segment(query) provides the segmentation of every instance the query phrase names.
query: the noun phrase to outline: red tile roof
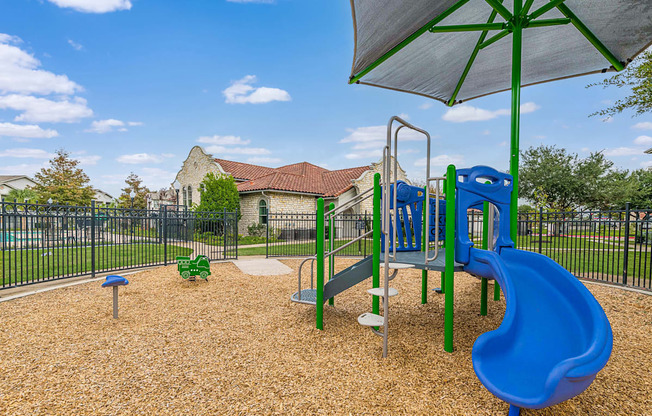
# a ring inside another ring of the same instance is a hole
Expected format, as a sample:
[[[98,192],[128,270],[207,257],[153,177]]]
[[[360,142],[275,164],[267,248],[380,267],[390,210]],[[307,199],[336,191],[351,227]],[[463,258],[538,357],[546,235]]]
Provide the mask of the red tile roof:
[[[271,168],[220,159],[215,159],[227,173],[231,174],[234,178],[247,181],[237,184],[238,192],[245,192],[269,190],[304,193],[328,197],[336,197],[350,189],[352,185],[352,180],[359,178],[365,171],[369,170],[370,166],[364,166],[332,171],[306,162],[283,166],[278,168]]]
[[[225,172],[230,174],[237,180],[249,180],[273,173],[275,169],[251,164],[220,159],[215,159],[216,162],[222,167]]]

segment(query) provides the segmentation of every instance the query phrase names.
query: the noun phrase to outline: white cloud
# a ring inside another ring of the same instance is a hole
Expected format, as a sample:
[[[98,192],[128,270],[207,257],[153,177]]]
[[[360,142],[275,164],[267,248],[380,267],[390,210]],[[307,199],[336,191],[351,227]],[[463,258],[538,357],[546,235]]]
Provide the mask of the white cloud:
[[[340,143],[355,143],[355,149],[364,149],[378,146],[382,147],[386,144],[387,132],[387,126],[375,126],[359,127],[354,129],[348,128],[349,135],[340,141]],[[399,134],[399,141],[418,141],[425,140],[425,136],[411,129],[403,129]]]
[[[491,134],[490,130],[484,130],[482,133],[482,135],[489,135]]]
[[[270,150],[265,148],[245,147],[237,147],[229,148],[222,146],[217,145],[214,145],[206,147],[206,151],[210,153],[216,154],[237,155],[262,155],[269,154],[272,152]]]
[[[431,101],[427,101],[420,105],[419,106],[418,108],[422,110],[426,110],[432,107],[433,106],[433,102]]]
[[[520,106],[520,113],[522,114],[526,114],[531,113],[541,108],[540,106],[533,102],[526,102]],[[510,113],[508,109],[507,115],[511,114],[511,111]]]
[[[21,42],[19,38],[4,34],[0,34],[0,92],[5,93],[36,94],[46,95],[55,93],[70,95],[82,90],[81,86],[72,81],[66,75],[57,75],[51,72],[40,69],[41,65],[40,61],[30,54],[14,45]]]
[[[381,157],[382,157],[382,150],[380,149],[375,149],[375,150],[360,152],[352,152],[345,154],[345,158],[350,160],[363,159],[372,158],[377,159]]]
[[[101,158],[101,156],[97,155],[82,155],[80,156],[73,156],[73,159],[79,161],[82,166],[92,166],[97,164],[97,163]]]
[[[544,135],[534,135],[533,138],[538,140],[542,140],[546,139],[546,136]]]
[[[256,164],[277,164],[282,162],[282,159],[278,158],[270,157],[252,157],[247,159],[247,163]]]
[[[248,75],[243,78],[234,82],[222,92],[226,99],[225,103],[234,104],[243,104],[248,103],[257,104],[266,103],[274,101],[291,101],[290,94],[286,91],[278,88],[260,87],[256,88],[251,85],[256,82],[256,76],[252,75]]]
[[[431,158],[431,166],[447,166],[451,164],[458,164],[464,160],[464,156],[459,154],[453,155],[449,155],[443,154]],[[426,158],[422,158],[415,161],[414,165],[418,167],[425,167],[427,159]]]
[[[409,114],[405,113],[401,113],[397,116],[404,120],[408,121],[410,119]]]
[[[104,120],[97,120],[92,122],[90,128],[84,131],[87,132],[102,134],[116,131],[121,132],[125,132],[129,130],[125,126],[141,126],[144,124],[141,122],[124,122],[120,120],[114,119],[108,119]]]
[[[24,164],[12,165],[4,166],[0,165],[0,173],[6,174],[10,174],[17,175],[15,174],[26,175],[31,175],[43,168],[48,166],[48,162],[44,162],[40,164]]]
[[[208,144],[225,146],[232,145],[241,145],[245,146],[249,144],[251,140],[244,140],[238,136],[223,136],[216,135],[212,136],[203,136],[196,140],[200,143]]]
[[[634,139],[634,143],[640,145],[646,145],[644,146],[651,145],[652,143],[652,137],[644,135],[641,135]]]
[[[70,46],[74,49],[78,51],[80,51],[83,49],[83,45],[80,44],[71,39],[68,39],[68,42]]]
[[[45,159],[49,159],[55,156],[53,153],[50,153],[42,149],[30,148],[14,148],[12,149],[7,149],[3,151],[0,151],[0,157],[25,158]]]
[[[503,141],[499,143],[499,146],[504,147],[508,145],[508,142],[507,141]]]
[[[638,155],[644,152],[643,151],[643,150],[639,148],[623,147],[617,147],[619,148],[606,149],[603,153],[607,156],[623,156]]]
[[[584,147],[580,150],[583,152],[590,152],[590,149],[588,147]]]
[[[74,96],[71,100],[65,99],[54,101],[44,98],[39,98],[32,96],[12,94],[13,95],[0,96],[0,109],[9,109],[21,112],[21,114],[15,117],[15,121],[40,122],[65,123],[72,123],[93,115],[93,111],[87,107],[87,101],[83,98]]]
[[[460,123],[472,121],[487,121],[502,116],[507,116],[511,114],[510,109],[487,110],[464,104],[448,109],[447,111],[442,117],[443,120],[456,123]],[[533,112],[541,108],[535,102],[528,102],[523,104],[520,107],[521,114],[525,114]]]
[[[123,10],[130,10],[132,6],[131,0],[47,0],[59,7],[64,8],[71,8],[77,11],[87,13],[104,13]]]
[[[636,123],[632,128],[636,129],[645,130],[652,130],[652,122],[638,122],[640,123]]]
[[[147,153],[138,153],[136,154],[127,154],[119,156],[116,160],[120,163],[129,164],[142,164],[157,163],[161,163],[167,158],[174,157],[174,154],[165,153],[160,155]]]
[[[168,171],[163,169],[157,168],[143,168],[141,173],[139,175],[145,184],[151,189],[169,188],[170,184],[174,181],[177,173],[176,171]]]
[[[640,163],[640,166],[644,168],[648,168],[652,166],[652,160],[647,160]]]
[[[24,138],[48,138],[57,137],[59,133],[55,130],[49,129],[43,129],[37,125],[21,125],[10,123],[0,123],[0,136]]]

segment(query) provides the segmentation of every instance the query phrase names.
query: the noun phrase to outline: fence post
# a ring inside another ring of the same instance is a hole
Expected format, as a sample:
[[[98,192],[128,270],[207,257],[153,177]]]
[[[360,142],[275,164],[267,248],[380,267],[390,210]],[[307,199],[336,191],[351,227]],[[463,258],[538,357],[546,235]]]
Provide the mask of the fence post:
[[[269,258],[269,243],[270,245],[269,238],[269,233],[270,219],[270,215],[268,211],[266,214],[266,258]]]
[[[626,210],[625,234],[625,241],[624,254],[623,261],[624,259],[623,274],[623,284],[627,286],[627,272],[628,268],[629,246],[630,219],[630,203],[627,201],[625,210]]]
[[[226,211],[226,207],[224,207],[223,210],[223,214],[222,218],[223,224],[222,229],[223,227],[223,254],[225,261],[227,258],[227,239],[226,220],[226,216],[227,212]]]
[[[91,217],[90,221],[91,229],[91,277],[95,277],[95,271],[96,267],[95,260],[95,248],[96,244],[95,239],[95,202],[93,199],[91,202]]]
[[[164,256],[164,265],[167,266],[167,209],[164,209],[162,212],[163,244]],[[178,211],[178,207],[177,205],[177,209]]]
[[[236,259],[238,259],[238,241],[239,237],[238,218],[238,210],[236,207],[235,214],[235,245]]]
[[[543,229],[543,207],[539,207],[539,243],[538,245],[539,253],[542,254],[542,249]]]

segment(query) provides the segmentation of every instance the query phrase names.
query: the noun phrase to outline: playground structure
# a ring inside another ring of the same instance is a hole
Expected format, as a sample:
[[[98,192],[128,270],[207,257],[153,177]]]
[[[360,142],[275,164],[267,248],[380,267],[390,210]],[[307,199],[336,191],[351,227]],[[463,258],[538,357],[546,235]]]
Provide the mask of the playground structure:
[[[371,277],[372,312],[360,315],[357,321],[383,338],[383,357],[387,357],[389,328],[389,298],[399,293],[388,285],[398,274],[400,269],[417,268],[422,270],[422,304],[427,302],[428,270],[441,271],[441,293],[445,295],[444,328],[444,350],[453,353],[454,271],[464,271],[481,278],[481,315],[487,315],[488,280],[494,280],[495,300],[502,288],[506,303],[506,311],[500,328],[479,336],[473,347],[473,367],[479,379],[491,393],[510,404],[510,415],[518,415],[522,407],[536,409],[551,406],[578,395],[588,387],[608,361],[613,343],[611,327],[602,308],[591,294],[573,275],[546,256],[516,249],[512,237],[510,209],[514,184],[512,176],[483,165],[461,170],[449,165],[445,177],[431,177],[429,162],[426,167],[426,188],[422,189],[397,180],[389,165],[391,150],[398,156],[398,134],[403,127],[425,134],[427,141],[427,160],[430,161],[430,137],[427,132],[412,125],[397,117],[391,117],[387,129],[387,143],[383,151],[385,168],[382,188],[379,173],[374,178],[374,187],[348,203],[336,208],[332,205],[325,212],[323,199],[318,200],[317,217],[317,255],[304,260],[299,267],[298,291],[290,297],[293,302],[316,305],[316,328],[323,329],[323,307],[327,300],[333,306],[335,296]],[[373,229],[358,238],[373,234],[373,255],[334,275],[334,254],[358,240],[356,238],[336,249],[330,237],[327,251],[325,247],[325,225],[332,222],[335,215],[368,198],[373,198]],[[476,248],[469,237],[467,213],[470,208],[483,211],[484,240],[482,249]],[[311,264],[311,289],[301,289],[302,268],[309,260]],[[383,287],[379,287],[381,260],[384,267]],[[439,183],[443,183],[445,200],[439,198]],[[435,198],[430,198],[430,185],[435,182]],[[328,260],[328,281],[325,275],[325,261]],[[316,285],[313,271],[316,262]],[[393,130],[393,122],[401,125]]]
[[[195,276],[198,276],[202,279],[207,280],[208,275],[211,275],[210,266],[210,261],[208,257],[204,255],[198,255],[193,261],[187,256],[180,256],[176,257],[177,263],[177,269],[181,277],[186,280],[195,281]]]

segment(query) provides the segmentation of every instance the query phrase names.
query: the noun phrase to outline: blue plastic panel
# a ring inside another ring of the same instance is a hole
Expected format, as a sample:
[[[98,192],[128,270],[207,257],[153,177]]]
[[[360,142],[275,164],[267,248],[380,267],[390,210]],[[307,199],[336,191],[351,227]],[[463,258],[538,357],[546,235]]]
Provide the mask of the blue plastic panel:
[[[502,248],[515,246],[510,236],[510,203],[513,186],[513,179],[511,175],[500,172],[488,166],[477,166],[470,168],[457,170],[456,181],[457,196],[456,201],[456,239],[455,258],[458,263],[468,264],[470,259],[470,250],[473,244],[469,238],[467,209],[476,208],[486,201],[495,205],[502,220],[498,225],[494,249],[499,253]]]

